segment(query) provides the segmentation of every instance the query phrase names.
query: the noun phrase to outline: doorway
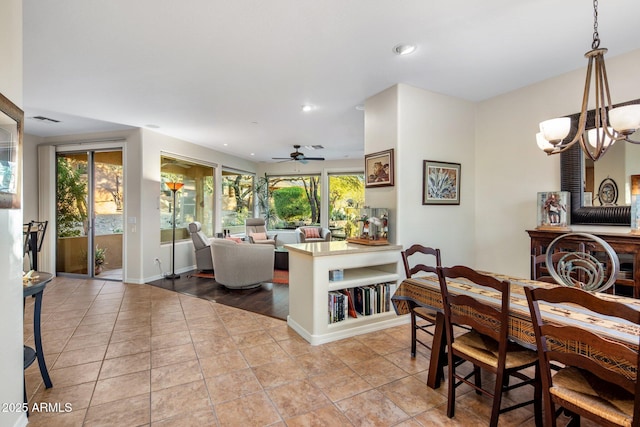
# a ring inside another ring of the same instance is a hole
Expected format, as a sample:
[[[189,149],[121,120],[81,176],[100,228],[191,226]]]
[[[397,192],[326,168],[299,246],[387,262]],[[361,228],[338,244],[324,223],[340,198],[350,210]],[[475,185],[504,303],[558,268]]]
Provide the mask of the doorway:
[[[110,149],[75,152],[56,152],[56,273],[60,275],[95,278],[107,280],[123,281],[123,233],[124,229],[123,158],[121,149]]]

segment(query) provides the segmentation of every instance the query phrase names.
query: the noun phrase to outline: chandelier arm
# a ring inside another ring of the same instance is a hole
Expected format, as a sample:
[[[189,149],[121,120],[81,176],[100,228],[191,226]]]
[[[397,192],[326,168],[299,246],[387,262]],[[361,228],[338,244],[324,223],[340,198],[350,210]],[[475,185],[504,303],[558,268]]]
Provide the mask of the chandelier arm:
[[[624,138],[619,138],[622,139],[627,142],[635,144],[640,144],[640,141],[633,140],[628,136]]]
[[[580,140],[580,144],[581,148],[584,153],[588,157],[592,160],[595,161],[599,158],[600,154],[598,154],[600,150],[595,149],[595,155],[591,148],[589,148],[589,144],[585,141],[587,140],[586,134],[586,130],[585,133],[581,134]]]

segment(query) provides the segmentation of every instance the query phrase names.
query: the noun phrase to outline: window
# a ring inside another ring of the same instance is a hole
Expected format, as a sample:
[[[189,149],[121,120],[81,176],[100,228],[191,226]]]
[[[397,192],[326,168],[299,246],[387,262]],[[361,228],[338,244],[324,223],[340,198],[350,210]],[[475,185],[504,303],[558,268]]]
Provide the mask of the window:
[[[254,200],[253,196],[254,186],[254,174],[226,169],[222,171],[222,195],[221,199],[222,205],[222,228],[230,230],[233,233],[240,233],[245,231],[245,219],[249,217],[254,217]]]
[[[365,193],[363,173],[338,173],[328,175],[329,195],[329,227],[332,231],[332,238],[336,240],[343,239],[349,237],[355,237],[358,233],[359,228],[358,219],[360,215],[360,209],[364,207],[364,199]]]
[[[161,195],[160,199],[161,229],[161,243],[168,243],[172,241],[172,225],[174,212],[173,193],[165,183],[170,182],[181,182],[185,185],[176,192],[175,208],[176,224],[176,240],[191,238],[188,231],[188,224],[198,220],[202,225],[202,230],[207,236],[212,237],[214,229],[214,167],[198,164],[187,160],[161,155]]]
[[[267,212],[268,224],[269,228],[283,228],[294,229],[301,224],[320,224],[321,217],[320,202],[320,175],[308,175],[304,176],[273,176],[262,179],[263,182],[258,185],[261,204],[260,208],[262,212]],[[265,191],[268,196],[264,198]]]

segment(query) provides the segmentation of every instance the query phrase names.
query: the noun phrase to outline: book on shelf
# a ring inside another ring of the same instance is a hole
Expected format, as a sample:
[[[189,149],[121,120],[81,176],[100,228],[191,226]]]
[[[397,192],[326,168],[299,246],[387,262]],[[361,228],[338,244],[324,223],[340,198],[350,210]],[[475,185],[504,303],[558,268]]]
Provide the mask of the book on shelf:
[[[328,311],[329,323],[334,323],[342,321],[346,319],[348,310],[348,304],[347,295],[337,291],[333,291],[329,293],[328,300]]]
[[[344,289],[339,292],[343,293],[347,297],[347,301],[348,307],[347,312],[349,317],[357,318],[357,313],[354,304],[354,300],[353,289],[351,288],[349,289]]]

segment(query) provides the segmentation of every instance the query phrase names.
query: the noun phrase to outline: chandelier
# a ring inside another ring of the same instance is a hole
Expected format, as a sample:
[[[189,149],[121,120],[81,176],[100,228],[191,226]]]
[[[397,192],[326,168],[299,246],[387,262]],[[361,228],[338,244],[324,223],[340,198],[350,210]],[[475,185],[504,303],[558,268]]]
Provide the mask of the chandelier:
[[[598,0],[593,0],[594,14],[594,27],[592,49],[584,54],[588,60],[588,64],[582,104],[575,136],[569,141],[564,141],[571,129],[571,119],[567,117],[557,118],[541,122],[540,131],[536,136],[538,146],[549,155],[561,153],[577,143],[588,157],[595,161],[604,155],[608,148],[618,141],[622,140],[640,145],[640,141],[631,140],[629,136],[633,134],[640,126],[640,105],[629,105],[613,108],[610,95],[604,59],[607,48],[599,48],[600,42],[598,31]],[[594,118],[595,128],[586,130],[587,112],[592,76],[594,81],[594,93],[595,103]]]

